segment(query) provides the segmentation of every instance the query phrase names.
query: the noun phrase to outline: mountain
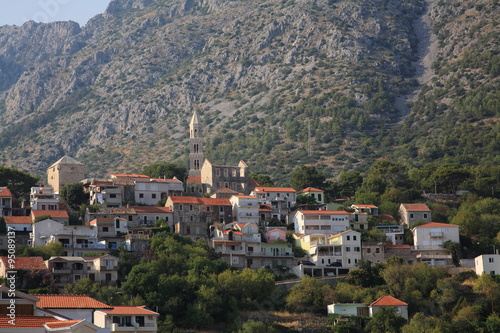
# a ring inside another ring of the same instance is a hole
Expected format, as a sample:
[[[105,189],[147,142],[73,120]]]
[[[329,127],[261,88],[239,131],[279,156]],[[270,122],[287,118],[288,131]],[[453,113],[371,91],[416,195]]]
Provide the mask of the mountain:
[[[276,179],[285,181],[287,172],[298,164],[315,164],[332,176],[343,169],[363,168],[377,158],[390,158],[416,165],[435,160],[471,163],[494,162],[496,157],[483,152],[498,148],[498,1],[348,0],[113,0],[104,14],[95,16],[84,28],[73,22],[37,23],[0,27],[0,163],[38,173],[66,153],[86,164],[89,177],[114,172],[141,171],[144,166],[160,160],[186,163],[188,121],[193,111],[197,111],[205,126],[205,153],[214,162],[233,163],[243,158],[253,171],[274,175]]]

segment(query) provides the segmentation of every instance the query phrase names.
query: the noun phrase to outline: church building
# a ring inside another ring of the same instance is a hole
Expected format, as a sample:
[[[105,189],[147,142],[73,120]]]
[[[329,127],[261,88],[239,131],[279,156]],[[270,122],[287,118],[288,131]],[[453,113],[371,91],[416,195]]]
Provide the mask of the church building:
[[[209,160],[204,158],[203,147],[203,132],[202,125],[195,110],[190,122],[190,148],[189,161],[190,165],[189,176],[186,183],[186,192],[188,195],[201,196],[205,193],[212,193],[222,188],[230,189],[241,193],[250,194],[249,183],[249,170],[248,166],[244,161],[240,161],[237,166],[214,165]]]

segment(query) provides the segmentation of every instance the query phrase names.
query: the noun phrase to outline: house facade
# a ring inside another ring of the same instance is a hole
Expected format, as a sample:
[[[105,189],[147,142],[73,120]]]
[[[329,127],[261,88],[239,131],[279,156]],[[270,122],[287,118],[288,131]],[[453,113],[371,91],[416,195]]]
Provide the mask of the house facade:
[[[234,195],[229,198],[232,205],[233,216],[235,220],[241,223],[252,223],[258,225],[259,223],[259,203],[258,198],[252,196],[238,195]]]
[[[149,333],[157,331],[157,322],[159,314],[156,312],[149,310],[144,307],[134,306],[114,306],[112,309],[96,311],[94,315],[95,319],[95,324],[100,327],[109,329],[111,333],[120,332]]]
[[[296,206],[296,193],[295,189],[291,188],[283,187],[264,187],[258,186],[252,191],[250,195],[258,198],[260,204],[265,204],[270,206],[271,210],[271,218],[285,223],[287,215],[290,213],[292,207]]]
[[[79,183],[84,177],[85,167],[83,163],[79,162],[72,158],[66,155],[50,166],[49,166],[47,170],[47,174],[48,184],[53,188],[54,192],[59,193],[60,190],[64,185],[72,183]]]
[[[349,212],[344,211],[312,210],[298,210],[290,214],[289,221],[294,224],[294,230],[296,234],[335,234],[347,230],[350,226]]]
[[[51,186],[46,186],[41,184],[37,187],[32,187],[30,191],[30,206],[32,210],[59,210],[59,197]]]
[[[431,210],[424,204],[412,204],[402,203],[399,208],[400,224],[407,228],[409,228],[414,223],[418,221],[425,221],[430,222],[432,221],[431,216]]]
[[[13,196],[10,190],[6,187],[0,187],[0,216],[12,216],[13,200]]]
[[[443,243],[447,241],[458,243],[460,242],[459,235],[459,225],[431,222],[413,228],[412,231],[414,242],[414,251],[418,253],[417,258],[419,261],[428,263],[430,265],[446,265],[452,263],[452,258],[443,247]]]
[[[500,254],[485,254],[479,256],[474,259],[475,265],[475,271],[478,276],[485,274],[500,274]]]

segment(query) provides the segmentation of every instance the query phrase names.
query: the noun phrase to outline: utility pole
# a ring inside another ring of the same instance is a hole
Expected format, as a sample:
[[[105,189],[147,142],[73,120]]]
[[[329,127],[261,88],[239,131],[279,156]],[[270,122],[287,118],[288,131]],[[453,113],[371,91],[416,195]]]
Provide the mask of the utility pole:
[[[311,137],[310,120],[308,117],[307,121],[308,127],[308,156],[311,156],[312,154],[312,150]]]

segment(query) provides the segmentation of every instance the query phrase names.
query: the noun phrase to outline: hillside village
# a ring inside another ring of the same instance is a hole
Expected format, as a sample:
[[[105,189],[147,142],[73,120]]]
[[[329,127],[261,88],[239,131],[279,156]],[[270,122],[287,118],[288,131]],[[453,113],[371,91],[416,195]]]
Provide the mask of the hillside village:
[[[411,265],[421,263],[446,269],[452,274],[473,270],[478,275],[500,273],[500,254],[483,254],[474,259],[457,260],[445,244],[460,244],[459,225],[434,222],[431,211],[425,203],[400,203],[398,221],[391,215],[380,214],[378,206],[371,204],[353,204],[347,209],[341,209],[339,204],[326,202],[324,190],[312,187],[297,190],[293,188],[263,186],[249,176],[249,167],[243,160],[236,165],[216,165],[205,159],[203,149],[203,126],[195,111],[190,122],[190,170],[185,182],[178,179],[154,178],[140,174],[114,174],[106,179],[85,179],[85,165],[68,156],[63,157],[47,168],[47,183],[31,188],[29,205],[19,208],[13,207],[14,197],[8,188],[1,188],[2,216],[9,232],[14,232],[16,246],[41,247],[60,242],[64,253],[45,259],[38,257],[16,257],[15,266],[9,265],[8,257],[0,257],[0,276],[7,279],[14,268],[17,272],[16,289],[36,289],[38,283],[63,291],[65,287],[86,279],[104,286],[120,287],[118,250],[126,251],[138,258],[150,257],[150,240],[157,231],[169,231],[192,240],[208,243],[222,260],[235,269],[266,269],[287,278],[336,278],[358,268],[362,262],[383,263],[395,257]],[[91,299],[84,299],[94,305],[84,307],[96,312],[82,317],[80,296],[60,295],[30,295],[17,291],[15,296],[23,305],[20,314],[32,317],[25,320],[51,332],[52,327],[67,327],[68,332],[76,332],[76,328],[85,327],[84,332],[120,332],[122,327],[135,327],[137,332],[156,332],[158,313],[141,307],[110,306]],[[70,208],[59,195],[64,185],[79,183],[90,200],[80,224],[70,223]],[[346,306],[331,304],[327,313],[369,315],[367,304]],[[383,299],[373,305],[408,306],[400,300]],[[9,249],[8,233],[0,239],[4,252]],[[383,238],[367,239],[365,232],[372,230]],[[413,243],[405,243],[405,230],[412,235]],[[51,320],[41,318],[50,309]],[[404,316],[408,321],[408,309]]]

